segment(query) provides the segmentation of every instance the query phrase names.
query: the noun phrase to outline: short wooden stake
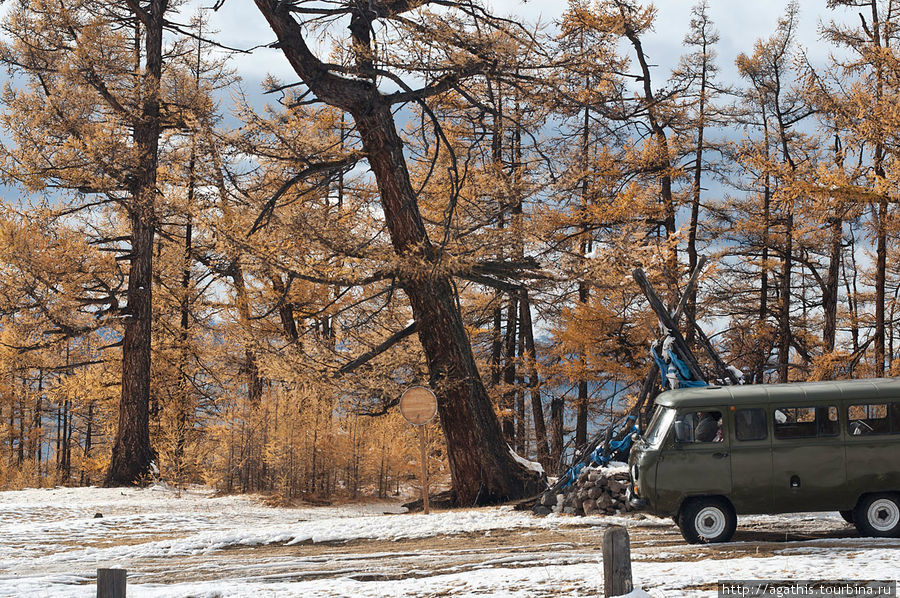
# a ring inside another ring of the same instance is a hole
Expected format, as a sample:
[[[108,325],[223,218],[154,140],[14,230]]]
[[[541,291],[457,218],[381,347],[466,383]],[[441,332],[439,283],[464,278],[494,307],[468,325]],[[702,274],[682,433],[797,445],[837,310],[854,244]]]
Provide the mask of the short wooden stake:
[[[629,536],[625,527],[619,526],[611,526],[604,533],[602,544],[602,550],[604,566],[604,597],[620,596],[631,592],[633,588],[631,565]]]
[[[97,598],[126,598],[126,570],[122,569],[97,569]]]

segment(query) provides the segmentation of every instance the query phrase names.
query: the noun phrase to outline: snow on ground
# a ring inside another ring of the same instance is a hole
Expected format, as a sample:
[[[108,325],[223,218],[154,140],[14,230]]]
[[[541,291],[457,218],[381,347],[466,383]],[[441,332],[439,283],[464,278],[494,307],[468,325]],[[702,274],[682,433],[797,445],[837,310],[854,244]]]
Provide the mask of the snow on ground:
[[[596,595],[602,592],[601,528],[615,523],[630,527],[635,584],[654,596],[715,596],[715,581],[729,579],[895,579],[900,571],[900,540],[861,538],[836,515],[826,514],[742,518],[736,541],[714,547],[685,545],[670,521],[656,518],[539,516],[502,507],[400,515],[397,503],[381,502],[332,507],[275,508],[264,506],[252,497],[217,497],[202,489],[180,492],[159,486],[146,489],[65,488],[0,492],[0,596],[94,597],[96,568],[119,567],[129,570],[128,597],[411,596],[519,596]]]

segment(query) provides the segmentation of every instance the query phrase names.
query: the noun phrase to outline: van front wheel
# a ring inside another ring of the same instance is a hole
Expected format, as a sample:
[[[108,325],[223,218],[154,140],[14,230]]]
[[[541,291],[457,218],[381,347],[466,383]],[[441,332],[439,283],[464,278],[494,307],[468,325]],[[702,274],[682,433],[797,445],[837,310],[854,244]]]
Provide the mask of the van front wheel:
[[[900,537],[900,499],[897,494],[889,493],[877,493],[862,497],[854,510],[854,522],[859,532],[864,536],[885,537]]]
[[[726,542],[732,538],[736,528],[736,515],[734,509],[727,500],[717,497],[692,499],[684,504],[679,515],[678,525],[685,540],[691,543],[709,543]]]

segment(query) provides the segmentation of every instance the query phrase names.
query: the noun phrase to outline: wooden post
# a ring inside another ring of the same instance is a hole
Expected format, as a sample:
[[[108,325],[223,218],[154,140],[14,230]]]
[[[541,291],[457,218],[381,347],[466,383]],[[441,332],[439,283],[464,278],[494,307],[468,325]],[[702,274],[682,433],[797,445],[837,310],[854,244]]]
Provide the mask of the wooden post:
[[[97,569],[97,598],[126,598],[126,570],[122,569]]]
[[[611,526],[604,533],[602,544],[602,550],[604,566],[604,597],[620,596],[631,592],[633,588],[631,565],[629,536],[625,527],[619,526]]]
[[[418,428],[420,448],[422,495],[423,501],[423,511],[426,515],[430,513],[429,505],[427,467],[426,434],[425,425],[433,419],[437,412],[437,402],[436,397],[430,389],[422,386],[415,386],[406,390],[400,398],[400,410],[403,417],[410,423]]]
[[[423,502],[423,511],[425,515],[430,513],[429,501],[428,480],[426,441],[426,432],[424,424],[419,426],[418,425],[420,445],[421,475],[422,492]]]

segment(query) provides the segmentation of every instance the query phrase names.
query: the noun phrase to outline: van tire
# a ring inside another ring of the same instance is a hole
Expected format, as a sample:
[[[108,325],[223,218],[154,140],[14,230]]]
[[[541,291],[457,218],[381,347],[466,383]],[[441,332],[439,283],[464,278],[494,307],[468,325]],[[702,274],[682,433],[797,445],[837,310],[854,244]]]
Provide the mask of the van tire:
[[[875,493],[862,496],[853,512],[854,523],[861,535],[875,537],[900,537],[900,495],[893,493]]]
[[[842,518],[848,523],[852,524],[854,523],[853,514],[853,510],[840,510],[839,513]]]
[[[685,540],[691,544],[727,542],[731,539],[736,529],[736,515],[733,507],[726,499],[719,497],[703,497],[691,499],[683,504],[679,514],[678,525]]]

